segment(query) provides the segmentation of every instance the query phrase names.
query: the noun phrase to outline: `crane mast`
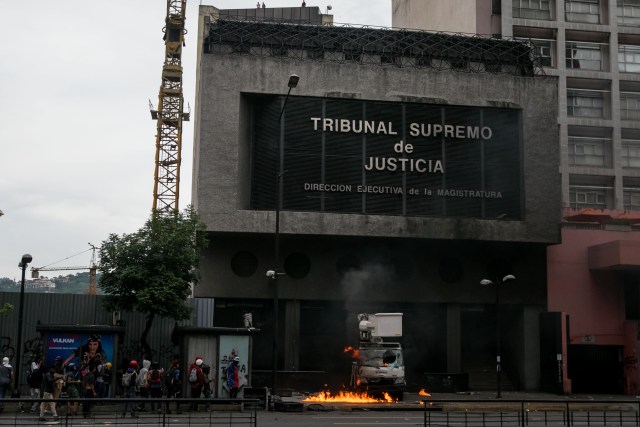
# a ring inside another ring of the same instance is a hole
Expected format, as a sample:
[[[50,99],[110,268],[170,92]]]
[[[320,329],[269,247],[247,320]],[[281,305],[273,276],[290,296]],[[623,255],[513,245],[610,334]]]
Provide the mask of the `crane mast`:
[[[151,107],[151,118],[157,121],[156,148],[155,161],[153,211],[160,215],[170,213],[178,209],[182,139],[182,123],[189,120],[189,112],[182,112],[184,107],[181,57],[186,31],[185,26],[186,0],[167,0],[167,10],[164,29],[165,57],[162,73],[162,83],[159,91],[157,111]]]

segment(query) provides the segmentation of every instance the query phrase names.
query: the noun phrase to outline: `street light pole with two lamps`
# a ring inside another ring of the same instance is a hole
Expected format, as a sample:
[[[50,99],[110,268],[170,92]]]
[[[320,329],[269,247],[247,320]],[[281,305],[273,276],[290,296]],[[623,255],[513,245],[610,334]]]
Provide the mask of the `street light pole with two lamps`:
[[[20,364],[21,360],[22,338],[24,304],[25,279],[26,269],[28,264],[32,261],[32,256],[28,254],[24,254],[21,259],[20,263],[17,265],[22,269],[21,286],[19,307],[18,328],[17,343],[15,365],[14,375],[16,384],[15,383],[14,396],[16,397],[20,397]]]
[[[483,286],[487,286],[494,285],[496,292],[495,308],[496,310],[496,370],[497,392],[496,398],[502,398],[501,391],[501,358],[500,351],[501,353],[500,330],[500,286],[516,279],[514,275],[505,275],[501,281],[494,281],[487,279],[482,279],[479,283]]]
[[[279,304],[278,286],[279,276],[286,274],[280,271],[279,261],[280,255],[280,213],[282,201],[282,177],[287,172],[283,170],[283,158],[284,126],[283,117],[288,99],[292,89],[296,87],[300,79],[298,75],[293,74],[289,77],[288,86],[288,91],[284,99],[279,118],[280,129],[277,153],[277,166],[275,197],[275,235],[274,254],[275,262],[274,269],[267,271],[266,276],[272,280],[274,288],[273,305],[274,326],[273,347],[272,384],[272,393],[275,394],[277,378],[278,340],[278,332],[279,326],[278,322]]]

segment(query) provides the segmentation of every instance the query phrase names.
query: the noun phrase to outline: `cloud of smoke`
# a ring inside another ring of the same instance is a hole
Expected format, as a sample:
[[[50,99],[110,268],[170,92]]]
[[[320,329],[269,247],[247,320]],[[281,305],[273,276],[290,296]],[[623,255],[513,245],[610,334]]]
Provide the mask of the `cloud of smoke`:
[[[393,277],[393,273],[389,266],[377,263],[368,263],[357,269],[351,269],[345,272],[341,279],[341,287],[343,295],[344,305],[347,318],[345,323],[347,332],[351,342],[357,342],[358,338],[357,321],[357,314],[364,312],[368,309],[373,313],[378,312],[384,308],[380,306],[376,307],[375,300],[382,300],[383,289],[389,287]]]

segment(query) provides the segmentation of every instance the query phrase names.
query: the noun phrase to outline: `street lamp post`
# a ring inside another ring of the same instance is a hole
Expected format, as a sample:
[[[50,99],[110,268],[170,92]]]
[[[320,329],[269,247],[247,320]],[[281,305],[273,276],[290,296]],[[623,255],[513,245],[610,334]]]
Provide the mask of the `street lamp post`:
[[[496,292],[496,300],[495,304],[496,310],[496,370],[497,392],[496,398],[501,398],[501,357],[500,353],[501,349],[500,334],[500,286],[516,279],[514,275],[505,275],[501,281],[492,281],[488,279],[484,279],[480,281],[480,284],[484,286],[494,285]]]
[[[25,275],[27,266],[32,260],[32,256],[24,253],[18,266],[22,269],[20,300],[19,310],[18,327],[17,344],[14,375],[15,375],[16,386],[14,393],[15,397],[20,397],[20,369],[22,342],[23,316],[24,306]]]
[[[272,393],[275,394],[277,379],[278,339],[278,335],[279,323],[278,319],[279,305],[279,291],[278,286],[279,276],[285,274],[279,271],[280,233],[280,213],[282,201],[282,177],[287,172],[283,170],[282,147],[283,147],[284,131],[283,115],[286,107],[287,101],[292,89],[296,87],[299,81],[299,75],[293,74],[289,77],[288,86],[288,91],[284,99],[279,118],[280,130],[278,149],[276,154],[277,158],[277,166],[275,197],[275,231],[274,254],[275,261],[274,270],[267,271],[267,277],[272,278],[274,288],[273,295],[274,328],[273,343],[272,388]]]

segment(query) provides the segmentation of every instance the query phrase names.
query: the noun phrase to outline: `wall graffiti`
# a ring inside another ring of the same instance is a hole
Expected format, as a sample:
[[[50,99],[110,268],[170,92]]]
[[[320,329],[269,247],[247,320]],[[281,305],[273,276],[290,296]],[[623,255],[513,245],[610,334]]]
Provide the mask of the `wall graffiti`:
[[[152,360],[159,362],[161,366],[168,366],[172,360],[178,348],[173,344],[167,345],[163,344],[156,348],[152,348]],[[144,353],[142,346],[138,340],[132,340],[127,343],[120,346],[120,355],[122,359],[128,359],[128,360],[141,358]]]
[[[14,359],[16,352],[11,337],[6,336],[2,336],[0,339],[0,352],[3,357],[7,357],[11,360],[15,360]]]

